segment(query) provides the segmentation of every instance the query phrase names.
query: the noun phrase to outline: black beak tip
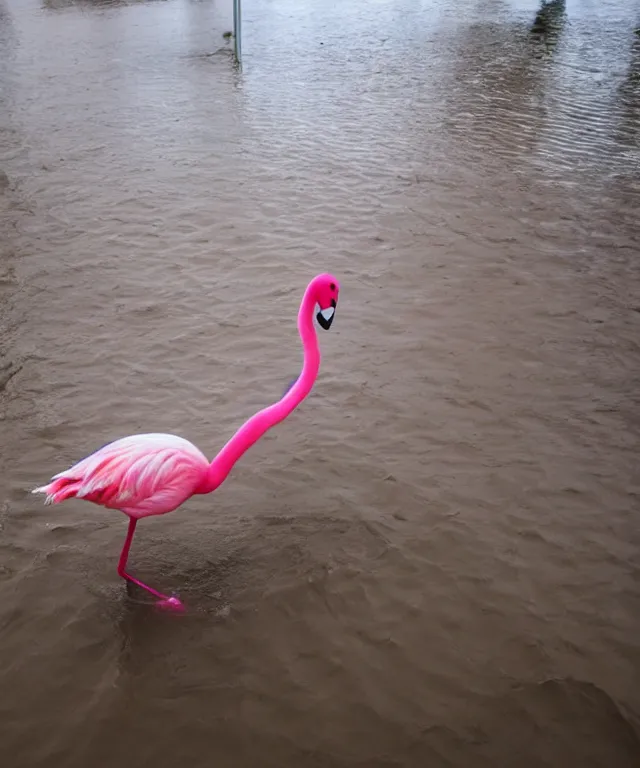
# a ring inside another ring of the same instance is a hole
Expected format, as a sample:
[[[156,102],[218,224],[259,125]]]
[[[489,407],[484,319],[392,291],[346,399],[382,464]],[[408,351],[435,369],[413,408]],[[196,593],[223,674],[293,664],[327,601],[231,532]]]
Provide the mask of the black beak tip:
[[[333,311],[328,319],[321,313],[328,311],[326,310],[322,310],[318,313],[316,317],[319,324],[324,330],[329,330],[333,321],[335,315],[335,311],[337,304],[335,299],[332,299],[330,305]]]
[[[318,312],[316,318],[320,327],[325,330],[329,330],[332,324],[334,315],[328,320],[323,316],[321,312]]]

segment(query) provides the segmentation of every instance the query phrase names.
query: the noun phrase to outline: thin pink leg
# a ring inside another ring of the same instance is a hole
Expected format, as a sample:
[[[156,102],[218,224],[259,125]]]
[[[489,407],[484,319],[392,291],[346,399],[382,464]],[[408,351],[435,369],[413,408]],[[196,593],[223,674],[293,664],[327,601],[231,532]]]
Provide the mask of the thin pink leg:
[[[131,582],[144,589],[159,599],[158,605],[165,607],[170,607],[180,609],[183,605],[177,597],[170,597],[161,593],[128,574],[125,569],[127,564],[130,549],[137,523],[137,519],[130,517],[127,535],[120,557],[117,570],[119,575],[123,578]]]

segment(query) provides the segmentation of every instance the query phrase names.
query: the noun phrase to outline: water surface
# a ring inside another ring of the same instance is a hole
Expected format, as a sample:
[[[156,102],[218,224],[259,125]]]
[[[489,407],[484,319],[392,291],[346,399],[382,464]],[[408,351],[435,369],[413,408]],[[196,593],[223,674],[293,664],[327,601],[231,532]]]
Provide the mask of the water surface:
[[[347,0],[341,2],[245,1],[244,66],[234,67],[226,39],[229,3],[0,0],[0,762],[10,768],[177,768],[242,768],[637,767],[640,763],[638,507],[640,280],[638,276],[640,145],[640,8],[630,0],[554,2],[541,9],[536,1]],[[303,406],[246,455],[218,493],[193,499],[170,516],[141,522],[131,558],[132,571],[162,589],[178,591],[190,609],[185,616],[159,614],[128,594],[115,570],[127,523],[121,514],[77,501],[47,508],[27,491],[110,439],[140,431],[169,431],[188,437],[211,457],[250,413],[278,398],[302,362],[294,317],[307,280],[326,269],[341,277],[341,302],[331,333],[321,335],[323,362],[316,388]]]

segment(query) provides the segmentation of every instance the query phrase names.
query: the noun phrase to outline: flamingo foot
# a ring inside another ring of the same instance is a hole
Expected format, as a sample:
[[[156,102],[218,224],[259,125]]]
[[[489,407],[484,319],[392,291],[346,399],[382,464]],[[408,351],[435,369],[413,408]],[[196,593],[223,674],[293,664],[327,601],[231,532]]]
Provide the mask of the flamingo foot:
[[[170,597],[158,591],[147,585],[123,571],[120,574],[125,580],[128,595],[132,596],[132,584],[141,588],[158,599],[154,604],[158,607],[176,612],[183,612],[185,609],[184,604],[175,596]]]
[[[156,602],[157,607],[161,608],[175,612],[184,612],[185,608],[184,604],[177,597],[173,596],[168,598],[164,598]]]

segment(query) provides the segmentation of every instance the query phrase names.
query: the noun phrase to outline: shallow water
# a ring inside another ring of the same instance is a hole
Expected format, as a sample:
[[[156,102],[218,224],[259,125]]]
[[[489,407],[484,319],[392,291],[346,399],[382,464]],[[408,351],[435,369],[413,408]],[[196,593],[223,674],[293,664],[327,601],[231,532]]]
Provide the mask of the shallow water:
[[[630,0],[576,1],[541,7],[532,0],[507,2],[378,0],[244,2],[243,70],[234,67],[225,39],[229,3],[0,0],[0,724],[0,763],[11,768],[58,767],[418,767],[639,766],[640,758],[638,506],[640,282],[637,265],[640,224],[640,8]],[[309,277],[326,269],[341,277],[341,301],[331,333],[321,335],[323,366],[311,398],[243,458],[222,488],[166,517],[141,522],[132,552],[131,571],[161,589],[178,591],[189,607],[184,617],[158,613],[127,593],[114,568],[127,525],[123,515],[78,501],[47,508],[27,491],[110,439],[140,431],[170,431],[187,437],[212,456],[250,413],[277,398],[301,365],[294,316]]]

